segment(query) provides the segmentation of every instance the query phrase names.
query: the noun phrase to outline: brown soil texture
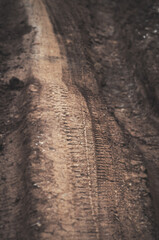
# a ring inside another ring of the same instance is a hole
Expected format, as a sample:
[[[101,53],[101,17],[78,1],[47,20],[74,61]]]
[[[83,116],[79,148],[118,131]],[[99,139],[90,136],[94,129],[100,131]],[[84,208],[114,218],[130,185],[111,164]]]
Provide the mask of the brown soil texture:
[[[138,1],[82,0],[60,0],[56,1],[46,0],[4,0],[0,0],[0,239],[5,240],[100,240],[130,240],[134,239],[155,240],[159,239],[159,164],[158,160],[159,152],[159,79],[159,47],[158,43],[159,31],[159,4],[157,0]]]

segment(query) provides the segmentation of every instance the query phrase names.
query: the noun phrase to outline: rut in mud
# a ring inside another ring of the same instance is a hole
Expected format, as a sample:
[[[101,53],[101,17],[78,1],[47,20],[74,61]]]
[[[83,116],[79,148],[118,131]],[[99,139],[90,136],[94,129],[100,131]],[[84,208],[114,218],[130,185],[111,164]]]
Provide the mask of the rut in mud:
[[[106,239],[110,240],[137,239],[151,240],[158,239],[157,223],[159,216],[158,169],[158,127],[157,48],[157,30],[158,8],[157,1],[142,3],[131,2],[122,0],[121,3],[101,0],[97,2],[92,0],[73,1],[29,0],[17,1],[7,0],[0,2],[0,58],[1,62],[0,71],[0,172],[0,239],[34,240],[39,239],[66,239],[71,240],[82,239],[87,240]],[[142,23],[148,19],[150,23],[146,26]]]

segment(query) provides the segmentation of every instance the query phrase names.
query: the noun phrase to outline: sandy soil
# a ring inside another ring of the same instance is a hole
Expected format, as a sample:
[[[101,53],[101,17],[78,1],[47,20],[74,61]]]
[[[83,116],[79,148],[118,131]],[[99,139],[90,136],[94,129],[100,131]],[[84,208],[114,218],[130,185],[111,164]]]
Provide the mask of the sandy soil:
[[[98,240],[129,240],[136,239],[153,240],[158,239],[159,200],[158,129],[158,46],[157,35],[159,30],[158,21],[158,8],[157,1],[148,1],[140,3],[122,0],[120,4],[116,1],[75,1],[28,0],[18,1],[8,0],[4,1],[0,0],[0,95],[0,226],[0,239],[5,240],[55,240],[81,240]]]

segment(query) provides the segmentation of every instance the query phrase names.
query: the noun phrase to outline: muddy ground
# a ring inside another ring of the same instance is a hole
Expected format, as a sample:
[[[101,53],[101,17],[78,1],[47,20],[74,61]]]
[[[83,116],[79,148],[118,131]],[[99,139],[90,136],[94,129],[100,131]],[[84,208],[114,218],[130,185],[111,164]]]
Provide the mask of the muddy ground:
[[[154,240],[159,238],[159,165],[158,161],[159,151],[159,88],[158,73],[159,47],[158,43],[159,27],[159,5],[157,0],[149,1],[132,1],[86,0],[53,1],[49,0],[15,0],[0,0],[0,166],[0,239],[5,240],[66,239],[71,240],[90,239],[127,240],[135,239]]]

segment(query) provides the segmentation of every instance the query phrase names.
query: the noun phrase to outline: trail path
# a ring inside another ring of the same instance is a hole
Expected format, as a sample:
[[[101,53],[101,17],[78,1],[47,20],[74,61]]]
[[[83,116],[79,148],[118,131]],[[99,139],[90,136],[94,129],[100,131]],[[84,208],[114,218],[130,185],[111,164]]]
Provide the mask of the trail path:
[[[25,174],[23,188],[27,187],[26,197],[26,211],[23,222],[19,221],[20,225],[15,227],[15,211],[10,212],[10,218],[6,217],[6,232],[10,230],[10,234],[4,232],[1,239],[24,239],[29,240],[33,239],[52,240],[90,240],[108,240],[139,239],[150,240],[155,239],[152,232],[153,227],[144,213],[144,208],[140,188],[141,170],[134,171],[133,164],[136,160],[138,169],[142,169],[142,164],[137,154],[132,157],[132,152],[127,145],[122,132],[114,118],[107,110],[104,97],[100,92],[92,71],[87,62],[84,50],[81,44],[81,37],[72,13],[73,5],[60,1],[23,0],[29,19],[29,23],[36,32],[29,58],[31,63],[29,77],[31,81],[26,90],[32,97],[25,119],[27,125],[23,127],[29,135],[29,139],[19,151],[21,155],[26,151],[26,160],[28,164],[24,170]],[[4,198],[3,205],[7,196],[14,193],[8,191]],[[25,131],[22,136],[18,131],[19,139],[25,138]],[[24,207],[19,203],[18,208],[24,212]],[[145,203],[149,202],[149,196],[145,196]],[[25,201],[21,198],[20,203]],[[146,190],[146,185],[142,185]],[[18,158],[17,154],[14,159]]]

